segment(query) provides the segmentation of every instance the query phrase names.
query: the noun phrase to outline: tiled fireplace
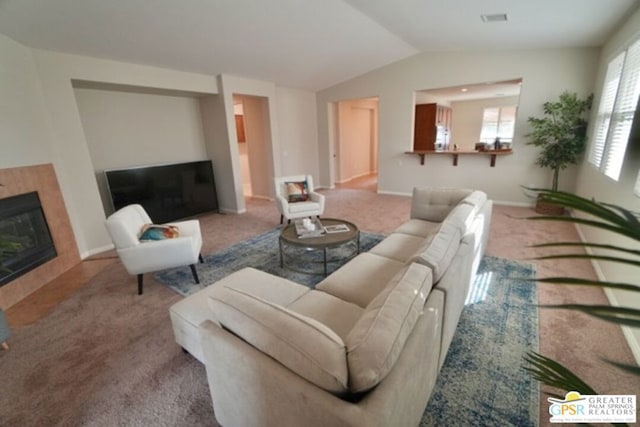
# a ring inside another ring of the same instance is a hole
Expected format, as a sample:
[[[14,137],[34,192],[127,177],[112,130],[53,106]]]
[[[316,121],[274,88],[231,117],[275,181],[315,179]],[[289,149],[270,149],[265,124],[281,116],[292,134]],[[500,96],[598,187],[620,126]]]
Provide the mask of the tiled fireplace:
[[[6,309],[80,262],[80,258],[72,229],[53,166],[49,164],[5,169],[0,169],[0,210],[4,211],[0,224],[0,232],[5,236],[5,240],[17,242],[12,253],[4,257],[5,263],[10,263],[10,272],[0,272],[0,308]],[[18,254],[24,256],[20,261]]]
[[[8,283],[56,257],[57,253],[51,235],[37,191],[0,199],[0,286]]]

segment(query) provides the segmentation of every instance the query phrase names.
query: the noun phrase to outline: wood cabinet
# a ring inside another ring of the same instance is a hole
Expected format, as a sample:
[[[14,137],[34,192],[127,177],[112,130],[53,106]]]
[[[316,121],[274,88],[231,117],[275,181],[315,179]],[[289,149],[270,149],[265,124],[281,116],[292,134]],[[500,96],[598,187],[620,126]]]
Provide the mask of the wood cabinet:
[[[451,108],[433,103],[427,104],[419,104],[415,106],[414,144],[413,147],[414,151],[447,149],[450,138],[450,129],[452,116],[452,112]]]
[[[246,142],[245,130],[244,123],[244,117],[245,116],[236,114],[235,117],[236,130],[237,134],[237,138],[239,143],[243,143]]]

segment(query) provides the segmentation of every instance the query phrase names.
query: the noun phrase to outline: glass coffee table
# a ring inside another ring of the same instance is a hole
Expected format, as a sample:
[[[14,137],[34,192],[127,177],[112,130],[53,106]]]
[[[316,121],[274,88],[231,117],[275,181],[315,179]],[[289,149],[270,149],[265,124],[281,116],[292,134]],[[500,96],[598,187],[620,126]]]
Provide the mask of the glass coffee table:
[[[356,255],[360,252],[360,232],[357,226],[350,222],[344,220],[328,218],[320,218],[322,226],[329,228],[340,228],[335,226],[346,226],[349,230],[330,233],[328,232],[315,237],[299,237],[294,223],[289,224],[282,229],[279,239],[280,261],[280,266],[283,268],[293,260],[289,259],[295,255],[299,258],[303,256],[308,252],[322,251],[322,257],[323,271],[325,278],[327,275],[327,264],[333,262],[344,262]],[[354,249],[338,254],[334,254],[333,258],[328,258],[327,250],[346,247],[353,244]],[[287,249],[291,247],[304,248],[306,250],[301,253],[293,254],[287,254]],[[312,272],[295,270],[302,273],[313,274]],[[303,259],[297,259],[298,262],[304,262]]]

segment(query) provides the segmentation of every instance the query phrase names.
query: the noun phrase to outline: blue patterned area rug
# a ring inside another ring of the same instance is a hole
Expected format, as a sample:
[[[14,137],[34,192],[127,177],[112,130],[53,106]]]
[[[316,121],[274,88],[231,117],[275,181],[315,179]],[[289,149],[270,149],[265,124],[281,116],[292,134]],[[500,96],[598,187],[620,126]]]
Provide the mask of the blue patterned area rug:
[[[179,294],[187,296],[223,278],[229,274],[246,267],[251,267],[312,287],[318,283],[324,278],[323,274],[322,251],[316,250],[311,251],[304,248],[290,247],[285,248],[286,264],[284,268],[280,268],[280,256],[278,239],[282,228],[278,227],[267,232],[212,254],[204,256],[204,263],[196,265],[201,285],[195,284],[189,267],[167,270],[154,274],[155,279],[166,285]],[[355,244],[346,244],[341,247],[328,250],[328,274],[334,271],[355,254],[356,249]],[[385,236],[378,234],[360,232],[360,252],[366,252],[382,240]]]
[[[538,324],[536,286],[522,279],[535,277],[535,271],[531,265],[489,256],[483,258],[444,364],[420,426],[536,426],[538,421],[539,387],[522,368],[522,356],[528,351],[538,351]],[[302,274],[280,266],[278,239],[280,227],[203,258],[205,262],[197,266],[202,285],[195,285],[189,268],[180,268],[157,273],[154,278],[182,295],[189,295],[237,270],[250,266],[312,287],[324,278],[321,274]],[[304,265],[293,266],[322,272],[321,253],[317,251],[306,253],[288,253],[291,259],[304,260]],[[367,251],[380,241],[384,236],[362,232],[361,237],[361,252]],[[330,252],[330,259],[341,260],[353,253],[353,246]],[[339,267],[340,262],[332,262],[328,273]]]
[[[481,263],[447,356],[420,426],[538,426],[539,402],[539,386],[522,368],[522,356],[528,351],[538,351],[538,318],[536,285],[523,279],[535,277],[535,271],[531,265],[494,257],[486,256]]]

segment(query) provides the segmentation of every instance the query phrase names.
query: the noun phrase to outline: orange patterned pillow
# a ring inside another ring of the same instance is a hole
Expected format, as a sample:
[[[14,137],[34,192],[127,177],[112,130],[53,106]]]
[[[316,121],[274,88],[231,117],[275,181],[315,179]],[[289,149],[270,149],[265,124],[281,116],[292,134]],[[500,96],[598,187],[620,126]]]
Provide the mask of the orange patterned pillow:
[[[301,182],[287,182],[286,184],[287,188],[288,200],[290,203],[301,202],[307,201],[309,197],[308,192],[308,188],[306,180]]]
[[[167,239],[179,237],[179,230],[177,226],[173,225],[162,225],[146,224],[141,228],[141,233],[139,239],[141,242],[150,241],[154,241]]]

